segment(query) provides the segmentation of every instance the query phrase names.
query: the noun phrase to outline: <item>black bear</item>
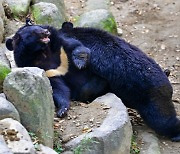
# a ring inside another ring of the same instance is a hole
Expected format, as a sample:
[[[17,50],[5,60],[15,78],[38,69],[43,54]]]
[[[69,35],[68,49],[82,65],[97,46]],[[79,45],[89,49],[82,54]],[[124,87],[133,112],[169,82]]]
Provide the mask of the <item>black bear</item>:
[[[71,57],[72,57],[71,53],[75,52],[77,54],[86,51],[85,54],[81,54],[81,58],[78,62],[85,66],[88,53],[89,49],[83,46],[81,42],[71,38],[66,38],[62,35],[60,36],[58,31],[54,28],[49,26],[31,25],[27,22],[25,26],[21,27],[14,36],[6,41],[6,47],[10,50],[14,50],[14,58],[16,63],[18,67],[38,67],[45,70],[48,77],[49,77],[53,92],[53,97],[55,104],[57,108],[57,116],[60,117],[65,116],[70,105],[70,97],[72,101],[73,100],[87,101],[91,101],[97,97],[104,94],[108,91],[108,86],[107,81],[96,75],[88,70],[80,70],[75,67],[72,63]]]
[[[32,66],[36,66],[45,69],[51,83],[53,91],[53,96],[55,104],[58,109],[57,113],[59,117],[65,114],[69,106],[69,98],[82,101],[90,101],[99,96],[108,92],[112,92],[122,99],[123,102],[126,106],[137,109],[147,124],[157,132],[163,135],[170,137],[174,141],[180,141],[180,122],[176,117],[176,113],[173,105],[171,101],[172,97],[172,88],[166,75],[165,74],[156,63],[137,48],[127,43],[123,40],[103,31],[92,28],[73,28],[72,23],[64,23],[62,27],[59,31],[49,26],[27,25],[19,29],[13,38],[6,41],[6,45],[9,50],[14,50],[15,61],[19,67]]]
[[[60,34],[66,37],[75,39],[79,41],[86,47],[90,49],[90,53],[88,52],[90,55],[90,59],[86,59],[86,64],[88,65],[84,70],[89,70],[99,76],[108,81],[110,88],[110,92],[115,94],[122,99],[123,103],[128,107],[136,109],[147,124],[152,128],[158,133],[163,135],[168,136],[174,141],[180,141],[180,120],[176,116],[176,112],[172,102],[172,96],[173,90],[171,85],[167,77],[170,72],[163,72],[159,66],[154,60],[150,58],[138,48],[128,43],[123,40],[104,31],[92,28],[73,28],[72,23],[65,22],[62,26],[62,29],[59,30]],[[80,69],[84,67],[83,62],[76,59],[81,59],[81,54],[76,54],[76,51],[72,56],[73,61],[76,66]]]

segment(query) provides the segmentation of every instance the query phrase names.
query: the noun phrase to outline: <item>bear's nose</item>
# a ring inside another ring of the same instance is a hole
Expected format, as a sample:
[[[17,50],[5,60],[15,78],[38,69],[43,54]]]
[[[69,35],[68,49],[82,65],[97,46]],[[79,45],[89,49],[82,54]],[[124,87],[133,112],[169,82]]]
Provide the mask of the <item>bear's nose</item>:
[[[48,29],[44,29],[43,34],[48,37],[51,33],[50,33]]]

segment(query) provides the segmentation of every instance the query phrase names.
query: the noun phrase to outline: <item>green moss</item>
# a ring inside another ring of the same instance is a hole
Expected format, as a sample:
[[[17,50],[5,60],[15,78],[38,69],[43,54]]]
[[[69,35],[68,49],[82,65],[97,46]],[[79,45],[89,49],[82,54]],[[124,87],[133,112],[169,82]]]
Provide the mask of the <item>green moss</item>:
[[[35,7],[32,7],[32,13],[33,17],[37,24],[40,24],[38,22],[41,15],[41,10]]]
[[[0,64],[0,92],[2,92],[3,86],[3,82],[8,73],[10,73],[10,69],[9,68],[5,66]]]
[[[104,21],[103,20],[101,24],[103,25],[103,29],[113,34],[117,34],[117,27],[114,17],[108,17],[110,18],[106,18],[108,19]]]
[[[103,9],[98,9],[100,10],[94,10],[83,14],[78,18],[76,18],[75,22],[75,26],[89,27],[93,27],[97,28],[102,29],[109,32],[113,34],[117,34],[117,27],[114,17],[111,12],[108,11]]]
[[[90,150],[90,146],[94,143],[96,144],[100,142],[95,141],[94,139],[85,137],[86,138],[83,138],[78,146],[73,150],[74,154],[81,154],[85,151],[89,151]]]
[[[46,23],[50,24],[52,22],[52,18],[49,16],[48,15],[44,16],[41,15],[42,11],[42,10],[37,7],[33,7],[32,10],[32,14],[34,19],[37,24],[48,24]]]
[[[28,12],[28,7],[25,7],[21,5],[16,5],[18,6],[14,5],[11,9],[13,17],[13,18],[20,19],[26,16]]]
[[[140,153],[140,149],[137,143],[137,136],[133,134],[131,141],[130,154],[139,154]]]
[[[0,64],[0,80],[3,81],[7,75],[9,72],[10,74],[10,69],[9,68],[5,66]]]
[[[62,149],[63,145],[62,147],[62,141],[60,139],[60,133],[58,131],[54,131],[54,141],[53,139],[54,143],[53,148],[58,154],[61,154],[63,151],[63,147]]]
[[[37,24],[46,24],[51,25],[55,27],[58,27],[58,25],[62,26],[60,25],[62,24],[55,22],[55,20],[59,20],[58,22],[60,22],[60,19],[61,18],[57,19],[50,15],[42,15],[42,9],[35,6],[35,7],[32,8],[32,13],[34,20]],[[56,23],[58,24],[55,24]]]

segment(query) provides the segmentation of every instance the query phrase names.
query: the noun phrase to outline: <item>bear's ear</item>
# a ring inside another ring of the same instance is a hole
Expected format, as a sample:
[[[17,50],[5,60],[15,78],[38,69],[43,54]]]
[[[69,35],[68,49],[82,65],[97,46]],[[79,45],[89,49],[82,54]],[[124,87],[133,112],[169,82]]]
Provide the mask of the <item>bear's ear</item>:
[[[26,18],[26,26],[32,26],[33,24],[32,20],[30,18]]]
[[[70,22],[64,22],[62,25],[62,29],[64,30],[68,30],[73,28],[73,24]]]
[[[8,50],[12,51],[13,49],[13,42],[12,44],[13,40],[14,39],[8,39],[6,42],[6,46]]]

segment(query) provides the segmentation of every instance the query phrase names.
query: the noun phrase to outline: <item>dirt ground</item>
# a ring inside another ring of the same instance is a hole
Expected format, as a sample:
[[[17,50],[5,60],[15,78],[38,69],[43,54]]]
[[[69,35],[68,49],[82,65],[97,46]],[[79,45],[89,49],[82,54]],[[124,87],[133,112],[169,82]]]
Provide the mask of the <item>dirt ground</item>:
[[[59,118],[54,118],[54,124],[55,132],[60,135],[58,135],[58,138],[60,138],[62,145],[72,139],[84,133],[87,133],[93,131],[93,130],[101,125],[108,112],[109,107],[106,106],[98,102],[95,102],[87,104],[79,102],[74,102],[76,101],[72,102],[71,101],[71,106],[68,112],[68,116],[65,116],[67,117],[61,119]]]
[[[112,0],[110,8],[111,11],[115,17],[118,26],[123,32],[122,38],[131,43],[137,46],[156,61],[163,69],[169,69],[171,72],[169,78],[172,84],[174,90],[173,97],[173,101],[179,117],[180,115],[180,1],[178,0],[129,0],[125,2],[121,2],[117,0]],[[84,9],[85,4],[83,0],[65,0],[65,4],[69,15],[71,20],[73,20],[73,17],[78,15],[82,13]],[[174,143],[168,140],[161,137],[157,137],[161,140],[160,141],[161,152],[164,154],[176,153],[180,153],[180,143]]]

